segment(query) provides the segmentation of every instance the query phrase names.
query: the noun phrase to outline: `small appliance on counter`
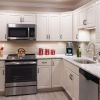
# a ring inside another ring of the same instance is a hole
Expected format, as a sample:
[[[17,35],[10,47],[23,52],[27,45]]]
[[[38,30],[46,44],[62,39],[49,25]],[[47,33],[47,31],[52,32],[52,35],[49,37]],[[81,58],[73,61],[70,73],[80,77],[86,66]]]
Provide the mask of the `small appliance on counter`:
[[[66,55],[68,56],[72,56],[73,54],[73,43],[71,42],[67,42],[66,45]]]

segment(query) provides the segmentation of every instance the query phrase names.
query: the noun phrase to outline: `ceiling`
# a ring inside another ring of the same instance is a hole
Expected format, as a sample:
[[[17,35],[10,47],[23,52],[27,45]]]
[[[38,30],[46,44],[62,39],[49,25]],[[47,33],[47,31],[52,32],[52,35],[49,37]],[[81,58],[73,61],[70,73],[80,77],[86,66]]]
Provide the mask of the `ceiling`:
[[[42,10],[47,11],[45,10],[54,11],[63,11],[72,10],[81,5],[82,4],[86,3],[87,2],[92,0],[0,0],[0,9],[20,9],[29,10],[27,9],[31,10],[29,9],[34,10]]]

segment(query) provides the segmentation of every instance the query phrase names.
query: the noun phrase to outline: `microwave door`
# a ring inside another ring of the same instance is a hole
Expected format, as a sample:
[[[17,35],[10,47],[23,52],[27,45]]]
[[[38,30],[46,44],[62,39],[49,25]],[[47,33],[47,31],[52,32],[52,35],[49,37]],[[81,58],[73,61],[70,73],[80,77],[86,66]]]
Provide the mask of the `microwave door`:
[[[36,32],[35,28],[29,28],[29,35],[30,39],[35,39],[36,35],[35,32],[36,34],[35,30]]]
[[[19,27],[15,28],[10,28],[12,27],[8,28],[8,39],[12,39],[10,40],[15,39],[28,39],[29,38],[28,33],[28,28],[17,28]]]

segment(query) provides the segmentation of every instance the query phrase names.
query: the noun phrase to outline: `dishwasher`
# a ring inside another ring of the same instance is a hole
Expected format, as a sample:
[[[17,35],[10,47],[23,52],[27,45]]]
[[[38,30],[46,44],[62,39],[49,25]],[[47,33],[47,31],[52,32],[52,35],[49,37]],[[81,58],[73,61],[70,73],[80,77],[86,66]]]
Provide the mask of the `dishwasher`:
[[[79,69],[79,100],[100,100],[100,94],[98,93],[100,93],[99,78],[98,78],[95,76],[87,72],[82,69]]]

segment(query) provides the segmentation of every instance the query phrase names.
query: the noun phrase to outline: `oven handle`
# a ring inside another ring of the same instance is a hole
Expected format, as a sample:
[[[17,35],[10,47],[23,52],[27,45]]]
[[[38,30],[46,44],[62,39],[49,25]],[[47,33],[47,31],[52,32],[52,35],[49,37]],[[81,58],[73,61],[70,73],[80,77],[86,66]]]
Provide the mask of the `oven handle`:
[[[36,64],[36,62],[32,62],[34,61],[30,62],[6,62],[5,65],[19,65],[24,64],[22,65],[31,64]]]

